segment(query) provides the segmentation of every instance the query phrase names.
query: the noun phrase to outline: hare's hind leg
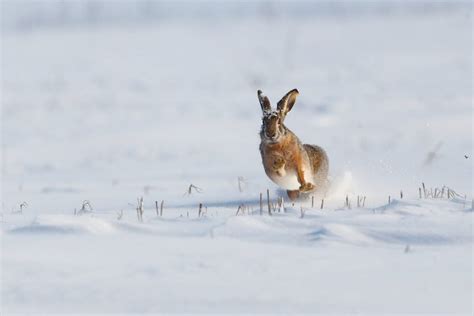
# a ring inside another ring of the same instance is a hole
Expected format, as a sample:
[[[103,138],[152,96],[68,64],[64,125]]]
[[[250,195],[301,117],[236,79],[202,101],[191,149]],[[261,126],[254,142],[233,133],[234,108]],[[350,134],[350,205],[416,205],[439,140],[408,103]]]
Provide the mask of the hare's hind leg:
[[[314,172],[320,172],[324,177],[324,181],[327,176],[328,170],[328,158],[326,153],[321,147],[314,145],[304,144],[303,146],[305,149],[307,153],[311,163]]]
[[[315,180],[315,184],[318,188],[318,191],[322,187],[327,186],[327,182],[328,172],[329,166],[328,157],[325,151],[319,146],[313,145],[303,144],[304,147],[309,157],[312,167],[314,174]]]

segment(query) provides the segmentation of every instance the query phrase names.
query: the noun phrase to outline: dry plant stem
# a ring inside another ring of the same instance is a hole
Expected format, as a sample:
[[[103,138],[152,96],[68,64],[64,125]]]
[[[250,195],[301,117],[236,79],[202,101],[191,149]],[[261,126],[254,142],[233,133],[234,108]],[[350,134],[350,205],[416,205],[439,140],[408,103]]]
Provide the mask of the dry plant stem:
[[[88,200],[84,200],[82,206],[82,210],[84,210],[85,212],[86,208],[87,206],[91,212],[93,209],[89,201]]]
[[[185,194],[185,195],[188,194],[186,195],[191,195],[192,191],[193,188],[195,192],[200,193],[202,192],[202,189],[192,184],[190,184]]]
[[[155,207],[157,216],[159,216],[158,201],[155,201]]]
[[[427,194],[426,189],[424,182],[422,182],[422,185],[424,197],[426,199],[427,198]]]
[[[403,199],[403,192],[401,189],[400,194],[400,199]]]
[[[271,210],[270,200],[269,189],[267,189],[267,197],[268,213],[270,215],[272,215]]]
[[[202,203],[199,203],[198,217],[201,217],[202,211]]]
[[[324,206],[324,198],[323,200],[322,198],[321,203],[320,209],[322,210]]]
[[[160,216],[163,216],[163,210],[164,204],[164,200],[162,200],[160,206]]]
[[[92,211],[93,209],[89,201],[88,200],[84,200],[82,203],[81,209],[76,213],[75,211],[75,214],[82,214],[87,212],[88,211],[87,209],[88,207],[89,211]]]
[[[139,197],[141,198],[137,198],[138,203],[137,204],[137,217],[140,222],[143,222],[143,218],[144,206],[143,197]]]
[[[242,182],[243,183],[245,181],[243,177],[241,176],[239,176],[238,179],[238,186],[239,192],[243,192]]]
[[[25,202],[22,202],[20,205],[20,213],[22,213],[23,209],[27,207],[29,205]]]
[[[263,213],[263,202],[262,193],[260,193],[260,215],[264,214]]]

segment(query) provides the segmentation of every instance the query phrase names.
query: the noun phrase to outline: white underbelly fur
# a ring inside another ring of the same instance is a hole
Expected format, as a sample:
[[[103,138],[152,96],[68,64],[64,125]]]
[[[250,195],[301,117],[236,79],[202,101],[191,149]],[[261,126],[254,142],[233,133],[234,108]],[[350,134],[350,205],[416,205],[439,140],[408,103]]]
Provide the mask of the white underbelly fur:
[[[298,190],[301,185],[298,181],[296,171],[292,171],[290,172],[282,169],[279,172],[280,175],[274,175],[271,177],[272,181],[276,183],[279,186],[287,190]],[[314,179],[311,170],[310,166],[307,166],[304,170],[304,177],[306,182],[310,182],[314,184]]]

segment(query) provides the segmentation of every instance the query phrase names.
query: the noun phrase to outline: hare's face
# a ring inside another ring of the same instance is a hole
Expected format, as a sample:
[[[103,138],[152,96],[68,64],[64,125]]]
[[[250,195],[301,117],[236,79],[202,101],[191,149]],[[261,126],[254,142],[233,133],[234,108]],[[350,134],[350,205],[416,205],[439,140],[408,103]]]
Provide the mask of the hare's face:
[[[277,112],[272,112],[265,115],[263,116],[262,123],[263,136],[267,139],[272,141],[276,141],[283,134],[282,121],[280,117]]]
[[[298,94],[298,90],[294,89],[289,92],[278,102],[276,110],[272,110],[270,102],[267,96],[265,96],[261,90],[257,91],[258,98],[260,103],[263,115],[261,135],[262,139],[265,139],[272,142],[277,142],[281,136],[285,134],[285,128],[283,124],[284,119],[286,115],[292,108],[295,102],[296,98]]]

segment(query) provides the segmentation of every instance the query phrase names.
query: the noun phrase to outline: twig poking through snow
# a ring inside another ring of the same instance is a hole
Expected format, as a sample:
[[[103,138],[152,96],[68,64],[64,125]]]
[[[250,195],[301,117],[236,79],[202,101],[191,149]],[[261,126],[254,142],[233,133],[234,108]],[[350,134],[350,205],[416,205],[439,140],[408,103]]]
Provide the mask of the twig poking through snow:
[[[267,189],[267,198],[268,210],[268,214],[271,216],[272,215],[271,210],[270,197],[269,193],[269,189]]]
[[[20,210],[21,214],[24,208],[28,207],[28,204],[26,202],[22,202],[20,205]]]
[[[24,209],[29,205],[25,202],[21,202],[23,203],[20,203],[19,208],[19,210],[15,211],[14,212],[12,208],[12,213],[21,214],[22,214],[23,210]]]
[[[77,212],[75,210],[75,214],[77,214],[77,215],[86,213],[92,211],[93,209],[91,205],[90,201],[86,200],[85,199],[82,203],[81,209]],[[87,210],[88,209],[90,210]]]
[[[193,188],[195,192],[200,193],[202,192],[202,189],[192,184],[190,184],[187,190],[184,194],[185,195],[191,195],[192,193]]]
[[[245,207],[244,204],[240,204],[238,207],[237,211],[235,215],[238,216],[240,212],[243,216],[244,214]]]
[[[279,212],[282,212],[282,210],[284,214],[285,212],[284,199],[285,198],[281,197],[279,199]]]
[[[143,222],[144,204],[143,197],[139,197],[141,198],[137,198],[137,202],[138,200],[136,211],[137,209],[137,216],[139,221],[142,222]]]

